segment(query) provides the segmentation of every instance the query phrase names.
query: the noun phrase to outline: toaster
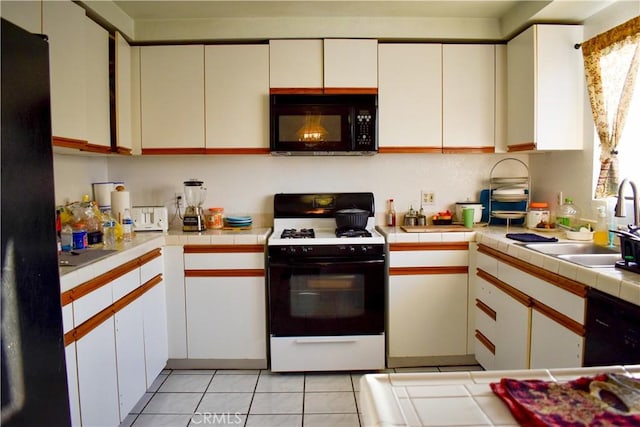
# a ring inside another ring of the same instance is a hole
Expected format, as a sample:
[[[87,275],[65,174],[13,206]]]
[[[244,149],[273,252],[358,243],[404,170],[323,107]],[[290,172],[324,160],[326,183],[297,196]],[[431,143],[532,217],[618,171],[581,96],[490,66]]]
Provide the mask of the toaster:
[[[168,231],[168,212],[166,207],[156,206],[133,206],[131,211],[133,222],[133,228],[135,232],[144,231]]]

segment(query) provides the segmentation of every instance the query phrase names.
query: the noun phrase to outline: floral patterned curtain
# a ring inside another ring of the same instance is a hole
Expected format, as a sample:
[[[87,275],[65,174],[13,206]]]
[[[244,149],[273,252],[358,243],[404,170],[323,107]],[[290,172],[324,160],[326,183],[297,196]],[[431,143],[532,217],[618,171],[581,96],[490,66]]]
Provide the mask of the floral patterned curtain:
[[[618,181],[618,158],[617,145],[624,126],[638,71],[640,60],[640,15],[604,33],[600,34],[581,44],[583,54],[586,78],[592,113],[600,143],[601,150],[600,159],[601,165],[594,198],[603,198],[617,193]]]

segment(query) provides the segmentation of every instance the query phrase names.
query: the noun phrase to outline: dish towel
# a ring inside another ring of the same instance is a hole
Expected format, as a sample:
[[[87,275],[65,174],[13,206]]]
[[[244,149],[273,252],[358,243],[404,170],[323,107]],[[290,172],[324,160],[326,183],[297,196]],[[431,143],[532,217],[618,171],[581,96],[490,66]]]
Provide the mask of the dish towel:
[[[532,233],[508,233],[505,237],[515,240],[525,242],[558,242],[558,239],[554,237],[545,237]]]
[[[582,377],[566,383],[560,383],[538,380],[520,380],[503,378],[497,383],[490,384],[492,390],[507,406],[520,425],[527,426],[622,426],[640,426],[640,380],[618,374],[597,374],[592,377]]]

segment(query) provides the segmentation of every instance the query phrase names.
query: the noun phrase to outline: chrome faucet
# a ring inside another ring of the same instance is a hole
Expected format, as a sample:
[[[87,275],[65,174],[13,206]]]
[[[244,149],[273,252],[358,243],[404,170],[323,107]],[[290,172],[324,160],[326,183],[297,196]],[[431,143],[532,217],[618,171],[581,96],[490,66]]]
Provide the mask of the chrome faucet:
[[[623,179],[619,186],[618,191],[618,198],[617,203],[615,209],[615,217],[625,217],[626,215],[625,200],[627,200],[624,195],[624,189],[625,183],[629,183],[631,187],[633,196],[632,195],[633,204],[634,218],[633,220],[636,227],[640,226],[640,219],[638,207],[639,201],[639,197],[636,185],[633,181],[627,179]]]

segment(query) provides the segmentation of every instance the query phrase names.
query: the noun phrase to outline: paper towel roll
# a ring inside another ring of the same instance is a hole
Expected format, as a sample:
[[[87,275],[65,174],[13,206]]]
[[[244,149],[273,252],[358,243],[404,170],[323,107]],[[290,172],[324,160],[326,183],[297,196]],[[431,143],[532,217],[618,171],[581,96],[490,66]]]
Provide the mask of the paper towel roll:
[[[131,211],[130,197],[130,193],[127,191],[111,191],[111,207],[112,215],[118,220],[121,224],[124,213],[125,209],[129,209]]]

